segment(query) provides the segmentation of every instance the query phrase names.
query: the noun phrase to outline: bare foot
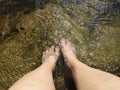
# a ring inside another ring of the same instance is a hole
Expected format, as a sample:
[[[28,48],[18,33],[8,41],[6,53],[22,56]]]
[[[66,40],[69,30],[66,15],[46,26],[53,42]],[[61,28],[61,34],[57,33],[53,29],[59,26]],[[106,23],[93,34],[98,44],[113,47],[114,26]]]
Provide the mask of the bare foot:
[[[76,58],[75,49],[74,45],[69,41],[65,39],[61,39],[60,44],[61,51],[64,57],[65,61],[65,62],[69,68],[72,68],[72,64],[77,61],[79,60]]]
[[[59,47],[58,46],[56,47],[53,46],[47,50],[43,52],[42,61],[43,64],[48,64],[52,70],[54,70],[56,63],[58,59],[60,53],[59,52]]]

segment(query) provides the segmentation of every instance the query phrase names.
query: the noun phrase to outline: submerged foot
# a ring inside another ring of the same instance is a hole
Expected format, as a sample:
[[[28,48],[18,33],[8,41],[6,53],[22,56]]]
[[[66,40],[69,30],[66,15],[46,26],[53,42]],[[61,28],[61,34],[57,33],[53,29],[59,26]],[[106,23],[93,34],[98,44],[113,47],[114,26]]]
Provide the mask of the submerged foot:
[[[42,61],[43,64],[48,64],[52,70],[54,70],[56,63],[58,59],[60,53],[59,52],[59,47],[55,47],[53,46],[47,50],[43,52]]]
[[[71,68],[73,63],[77,61],[78,61],[76,57],[75,50],[75,48],[73,44],[69,41],[65,39],[61,39],[60,44],[61,51],[64,57],[65,61],[65,62],[69,68]]]

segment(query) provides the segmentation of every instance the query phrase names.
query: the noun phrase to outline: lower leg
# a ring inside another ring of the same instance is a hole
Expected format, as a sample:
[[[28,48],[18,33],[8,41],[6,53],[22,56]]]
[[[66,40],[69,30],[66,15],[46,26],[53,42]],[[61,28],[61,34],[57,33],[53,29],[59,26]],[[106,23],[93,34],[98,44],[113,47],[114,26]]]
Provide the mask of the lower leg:
[[[83,63],[80,62],[76,64],[76,66],[73,65],[74,69],[71,69],[72,71],[73,74],[74,72],[73,77],[74,79],[78,90],[120,90],[120,78],[116,76],[100,70],[89,67],[88,66],[83,64]]]
[[[41,65],[40,67],[33,71],[29,73],[22,78],[13,85],[9,90],[49,90],[47,89],[51,90],[55,90],[55,88],[53,82],[52,74],[52,70],[50,70],[48,65],[46,64]]]
[[[61,42],[61,50],[65,59],[65,64],[66,62],[68,69],[69,67],[72,73],[73,77],[73,78],[77,88],[77,90],[120,90],[120,85],[119,87],[120,82],[120,78],[111,74],[95,69],[92,68],[80,62],[79,62],[74,53],[72,49],[70,48],[72,48],[70,42],[64,39],[62,39]]]
[[[19,80],[11,87],[10,88],[9,90],[55,90],[55,88],[53,80],[52,71],[54,70],[57,59],[58,58],[59,50],[57,47],[54,53],[54,47],[51,47],[50,49],[43,53],[43,64],[39,67],[33,71],[29,73]]]

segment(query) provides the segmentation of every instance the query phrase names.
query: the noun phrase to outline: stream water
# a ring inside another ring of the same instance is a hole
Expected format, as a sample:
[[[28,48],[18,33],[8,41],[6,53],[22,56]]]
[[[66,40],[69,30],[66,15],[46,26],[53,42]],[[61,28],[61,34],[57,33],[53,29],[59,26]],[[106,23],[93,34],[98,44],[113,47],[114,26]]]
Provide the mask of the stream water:
[[[92,67],[100,69],[111,73],[120,76],[120,19],[120,0],[1,0],[0,3],[0,90],[6,90],[17,80],[25,74],[41,65],[41,60],[42,52],[47,49],[52,45],[59,43],[60,38],[64,37],[71,41],[71,42],[75,44],[76,48],[76,54],[80,61]],[[56,72],[55,81],[56,86],[57,90],[66,90],[64,83],[63,74],[63,70],[61,62],[59,62]]]

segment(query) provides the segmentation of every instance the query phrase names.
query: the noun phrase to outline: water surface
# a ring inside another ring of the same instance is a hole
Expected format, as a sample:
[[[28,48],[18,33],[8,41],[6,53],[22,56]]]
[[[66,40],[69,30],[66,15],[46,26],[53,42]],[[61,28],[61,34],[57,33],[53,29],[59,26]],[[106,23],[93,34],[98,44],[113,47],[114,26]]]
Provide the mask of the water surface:
[[[76,45],[77,51],[76,50],[77,55],[81,62],[85,63],[90,66],[96,68],[112,73],[116,75],[120,76],[120,38],[120,0],[108,0],[110,1],[104,0],[48,0],[28,0],[24,1],[12,0],[1,0],[0,3],[0,90],[6,90],[10,86],[17,80],[25,74],[32,70],[41,65],[41,56],[43,51],[47,49],[52,45],[58,43],[61,37],[66,38]],[[57,70],[56,75],[55,83],[58,90],[65,90],[62,74],[61,68],[61,64],[59,64],[58,72]]]

